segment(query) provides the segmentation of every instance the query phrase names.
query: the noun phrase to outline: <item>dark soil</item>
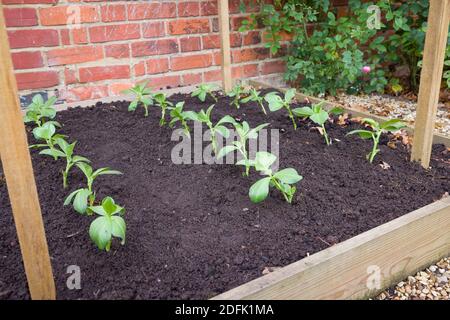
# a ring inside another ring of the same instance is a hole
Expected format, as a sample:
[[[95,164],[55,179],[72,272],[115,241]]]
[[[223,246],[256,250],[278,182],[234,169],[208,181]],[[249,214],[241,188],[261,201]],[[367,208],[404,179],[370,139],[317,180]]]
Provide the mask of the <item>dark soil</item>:
[[[344,134],[360,125],[349,122],[347,126],[329,125],[329,136],[340,140],[328,148],[311,123],[299,121],[299,129],[295,132],[284,111],[272,112],[267,118],[253,102],[237,110],[229,106],[229,98],[221,98],[213,112],[215,121],[227,113],[249,121],[252,127],[270,121],[270,128],[280,129],[280,167],[294,167],[305,177],[299,184],[293,205],[286,203],[278,192],[273,191],[267,200],[255,205],[248,199],[248,188],[260,177],[254,172],[247,178],[242,176],[242,167],[230,165],[176,165],[171,162],[171,149],[177,142],[171,142],[171,129],[159,126],[159,111],[151,108],[150,117],[144,119],[142,108],[134,113],[127,112],[127,102],[116,102],[83,109],[77,108],[58,113],[57,120],[64,125],[61,132],[78,141],[76,152],[91,159],[95,167],[108,166],[123,172],[124,176],[102,176],[95,183],[99,200],[108,194],[126,208],[127,238],[124,247],[115,240],[109,253],[99,251],[89,239],[88,228],[93,218],[79,215],[69,207],[63,207],[63,201],[70,191],[83,186],[83,175],[75,169],[70,176],[70,190],[63,190],[59,171],[63,164],[31,151],[59,299],[155,299],[208,298],[261,276],[264,268],[284,266],[435,201],[450,189],[449,153],[444,146],[435,146],[433,150],[432,169],[428,171],[408,161],[409,151],[399,142],[395,150],[387,146],[388,137],[383,137],[380,154],[371,166],[365,158],[372,143]],[[0,168],[0,299],[25,299],[29,297],[5,183]],[[66,286],[68,265],[79,265],[82,273],[81,290],[69,290]],[[196,99],[180,94],[171,97],[172,101],[186,100],[186,111],[209,107],[211,100],[199,105]],[[379,165],[383,160],[391,167],[386,170]]]

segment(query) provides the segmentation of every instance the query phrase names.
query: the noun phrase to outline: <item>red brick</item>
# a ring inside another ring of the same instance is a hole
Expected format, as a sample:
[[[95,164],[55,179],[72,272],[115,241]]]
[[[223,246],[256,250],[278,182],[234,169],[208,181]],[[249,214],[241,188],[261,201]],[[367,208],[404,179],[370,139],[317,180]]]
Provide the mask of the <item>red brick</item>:
[[[71,69],[66,68],[64,71],[65,84],[67,85],[77,83],[78,81],[76,71]]]
[[[216,15],[218,14],[218,6],[217,1],[203,1],[205,2],[201,2],[200,9],[200,14],[201,16]]]
[[[38,51],[34,51],[32,52],[16,52],[11,54],[14,67],[14,69],[28,69],[42,67],[43,65],[43,61],[41,53]]]
[[[145,67],[145,63],[146,62],[142,61],[138,63],[136,63],[133,67],[133,71],[135,76],[141,76],[145,75],[146,71]]]
[[[36,72],[16,73],[16,77],[18,88],[19,90],[32,89],[38,89],[51,87],[55,86],[59,84],[59,77],[57,71],[43,71],[41,72]]]
[[[201,50],[201,38],[199,37],[188,37],[186,38],[181,38],[180,41],[180,46],[181,52],[197,51]]]
[[[121,95],[125,92],[124,91],[129,89],[133,87],[135,85],[132,83],[112,83],[114,84],[110,84],[109,87],[110,95],[114,96]]]
[[[102,20],[103,22],[124,21],[126,20],[126,9],[125,5],[104,5],[102,6],[101,7],[101,12]]]
[[[231,28],[229,28],[233,31],[238,31],[239,29],[242,25],[242,21],[246,20],[250,20],[251,19],[247,16],[239,16],[237,17],[232,17],[230,22],[231,24]]]
[[[212,55],[208,53],[209,54],[201,54],[185,56],[175,57],[171,57],[171,69],[175,71],[180,70],[184,70],[191,69],[208,67],[212,65]]]
[[[285,72],[286,66],[284,62],[285,61],[279,60],[275,61],[264,62],[262,65],[261,70],[262,75],[263,74],[281,73]]]
[[[40,24],[45,26],[60,25],[70,25],[82,23],[95,22],[99,22],[99,15],[97,11],[97,7],[93,6],[83,6],[72,5],[68,6],[58,6],[43,8],[39,8]]]
[[[84,28],[76,28],[72,30],[72,35],[73,43],[76,44],[87,44],[88,42],[88,35],[87,28],[83,27]]]
[[[146,60],[147,74],[153,74],[164,73],[169,71],[169,62],[168,58],[155,58],[153,59]]]
[[[258,64],[250,64],[248,65],[236,66],[232,67],[232,77],[235,78],[240,78],[253,77],[258,75]]]
[[[173,75],[171,76],[165,76],[157,77],[149,79],[149,86],[154,89],[160,89],[173,88],[181,85],[181,80],[179,75]]]
[[[182,84],[185,86],[194,85],[202,83],[202,73],[194,74],[188,73],[190,74],[186,74],[182,75]]]
[[[113,25],[99,26],[91,27],[89,30],[90,37],[90,41],[94,43],[101,42],[105,42],[123,40],[136,39],[140,38],[140,28],[139,24],[124,24],[122,25]]]
[[[162,18],[171,18],[176,17],[176,4],[172,2],[170,3],[147,3],[129,4],[127,5],[128,17],[129,20],[159,19]]]
[[[243,44],[244,46],[253,45],[261,43],[261,36],[259,31],[251,31],[244,35],[243,38]]]
[[[64,45],[69,45],[71,44],[70,35],[70,30],[68,29],[63,29],[59,30],[61,40],[61,44]]]
[[[253,0],[244,0],[244,5],[245,3],[246,8],[245,12],[258,12],[260,8],[259,4],[257,1]],[[242,0],[229,0],[229,12],[232,13],[240,13],[240,5]]]
[[[213,70],[204,72],[204,82],[209,82],[218,81],[222,79],[222,77],[221,70],[219,69],[217,70]]]
[[[58,30],[22,30],[8,31],[8,34],[11,48],[25,48],[30,47],[51,46],[55,46],[59,45],[59,39]]]
[[[218,52],[214,52],[213,55],[213,64],[216,65],[221,65],[222,63],[222,56],[220,51]]]
[[[84,46],[82,47],[78,47],[64,48],[54,49],[47,52],[47,61],[49,66],[63,65],[68,64],[74,64],[81,63],[103,59],[103,52],[101,47],[88,47]]]
[[[151,40],[131,43],[132,52],[132,56],[134,57],[165,54],[176,53],[178,52],[178,45],[176,39],[164,39],[160,40]]]
[[[211,35],[206,35],[202,37],[203,43],[203,49],[216,49],[220,48],[220,38],[218,34],[209,34]],[[230,46],[233,47],[240,47],[242,43],[242,39],[240,34],[238,33],[232,33],[230,36]]]
[[[189,1],[187,2],[179,2],[178,5],[178,17],[198,16],[199,16],[200,10],[199,2],[195,2]]]
[[[81,68],[79,70],[79,79],[81,83],[93,82],[98,81],[113,79],[122,79],[130,77],[130,69],[129,65],[120,65],[118,66],[101,66]]]
[[[174,35],[187,34],[202,33],[206,33],[210,32],[209,20],[206,18],[204,19],[179,19],[168,22],[168,27],[169,33]]]
[[[86,100],[90,100],[103,98],[108,96],[108,89],[106,85],[102,85],[100,86],[94,86],[80,87],[72,88],[63,93],[63,97],[68,103]]]
[[[233,63],[237,63],[242,62],[258,60],[264,59],[269,57],[269,49],[267,48],[248,48],[246,49],[236,50],[232,52],[232,59]]]
[[[34,26],[38,24],[37,16],[35,8],[4,8],[4,14],[5,22],[7,27],[15,27],[30,26]]]
[[[153,22],[143,23],[143,36],[146,38],[152,38],[161,37],[165,35],[164,21],[160,21],[158,22]]]
[[[112,57],[117,59],[128,58],[130,57],[130,52],[129,45],[127,44],[111,44],[113,45],[109,45],[105,46],[105,56],[108,57]]]
[[[2,0],[2,3],[5,4],[53,4],[57,3],[58,0]]]

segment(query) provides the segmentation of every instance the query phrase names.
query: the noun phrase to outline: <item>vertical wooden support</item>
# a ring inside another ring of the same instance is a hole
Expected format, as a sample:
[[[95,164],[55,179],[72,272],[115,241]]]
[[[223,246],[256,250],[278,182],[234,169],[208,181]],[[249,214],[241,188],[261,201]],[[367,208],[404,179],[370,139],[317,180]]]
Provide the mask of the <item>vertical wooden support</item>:
[[[426,37],[420,85],[412,151],[411,160],[420,161],[423,167],[429,167],[436,114],[443,69],[444,60],[447,41],[450,13],[450,0],[430,0],[430,4]]]
[[[228,0],[218,0],[218,6],[219,24],[221,47],[222,69],[222,74],[223,88],[226,93],[232,89],[231,61],[230,40],[230,35],[229,26],[230,22],[229,17],[229,9]]]
[[[21,250],[30,293],[32,299],[55,299],[55,287],[39,202],[26,135],[18,99],[16,81],[14,76],[2,6],[0,5],[0,141],[0,155],[5,175],[15,223]]]

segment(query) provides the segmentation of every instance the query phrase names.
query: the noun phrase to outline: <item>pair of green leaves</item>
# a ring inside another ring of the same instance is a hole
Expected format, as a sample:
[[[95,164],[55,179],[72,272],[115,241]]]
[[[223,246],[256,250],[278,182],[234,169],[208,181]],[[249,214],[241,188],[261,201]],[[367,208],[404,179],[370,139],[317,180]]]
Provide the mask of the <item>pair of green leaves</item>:
[[[121,245],[125,244],[126,226],[125,220],[121,217],[125,212],[124,208],[116,204],[111,197],[105,197],[100,206],[91,206],[87,209],[90,214],[96,213],[94,214],[100,215],[90,224],[89,233],[91,239],[97,246],[101,250],[109,251],[112,243],[112,238],[116,237],[121,239]]]
[[[362,123],[368,124],[372,129],[372,131],[361,129],[351,131],[347,135],[357,134],[363,139],[373,139],[373,147],[371,152],[366,156],[370,163],[372,163],[375,157],[380,151],[378,148],[379,142],[380,137],[383,132],[394,132],[406,127],[405,123],[401,120],[397,119],[392,119],[385,122],[381,124],[374,120],[369,118],[363,118]]]
[[[180,122],[187,137],[190,137],[190,129],[187,123],[188,119],[189,120],[195,121],[197,118],[197,114],[193,111],[184,111],[183,109],[184,105],[184,101],[180,102],[179,102],[172,108],[170,108],[170,115],[171,119],[168,126],[172,127],[176,124],[174,123]]]
[[[240,107],[239,102],[247,93],[247,91],[245,87],[241,84],[236,84],[232,89],[231,91],[227,93],[227,96],[233,98],[233,99],[231,104],[235,106],[238,110]]]
[[[329,145],[331,144],[331,140],[329,139],[328,134],[325,127],[325,124],[328,120],[331,114],[337,115],[342,114],[343,110],[340,108],[336,107],[330,110],[329,112],[322,108],[324,102],[316,104],[311,107],[304,107],[296,108],[292,110],[293,114],[299,117],[308,118],[315,123],[320,126],[321,133],[324,137],[326,144]]]
[[[71,203],[73,203],[74,210],[81,214],[85,214],[88,206],[92,206],[95,201],[95,193],[92,187],[95,180],[98,176],[105,175],[119,175],[123,174],[119,171],[111,169],[107,167],[98,169],[94,171],[92,167],[88,164],[84,162],[79,162],[75,164],[84,174],[87,180],[87,188],[81,188],[72,192],[65,200],[64,205],[68,205]]]
[[[241,100],[242,103],[246,103],[251,102],[249,101],[255,102],[259,105],[262,110],[264,114],[267,114],[266,110],[263,103],[264,98],[261,96],[260,95],[260,91],[257,91],[255,88],[251,87],[248,93],[249,95]]]
[[[293,197],[296,191],[295,183],[299,182],[303,177],[298,174],[296,170],[292,168],[288,168],[275,172],[272,171],[271,166],[276,162],[276,156],[268,152],[257,152],[252,165],[255,167],[255,170],[268,177],[266,177],[259,180],[250,187],[249,196],[252,202],[257,203],[264,201],[268,197],[270,187],[274,187],[281,192],[288,203],[292,203]]]
[[[257,139],[259,131],[268,126],[268,123],[262,124],[254,128],[250,128],[248,122],[244,121],[241,124],[235,121],[232,123],[239,137],[239,141],[233,141],[231,145],[224,146],[217,155],[218,160],[219,159],[225,156],[229,153],[234,151],[238,151],[242,156],[244,158],[237,162],[236,165],[241,165],[245,166],[245,176],[249,176],[249,171],[252,164],[252,161],[249,159],[247,149],[247,143],[248,139]]]
[[[297,125],[291,109],[290,105],[295,97],[296,91],[295,89],[290,89],[285,92],[284,97],[284,98],[280,97],[276,92],[272,92],[267,94],[264,99],[268,102],[268,106],[270,111],[273,112],[277,111],[283,108],[285,108],[288,112],[289,117],[291,120],[293,124],[293,126],[295,130],[297,129]]]
[[[208,95],[209,96],[213,99],[213,100],[217,102],[217,99],[213,93],[213,90],[216,90],[216,87],[214,85],[208,84],[202,84],[198,86],[197,89],[192,92],[191,96],[193,97],[197,97],[201,102],[205,102]]]
[[[32,103],[26,108],[26,113],[24,117],[24,123],[34,122],[36,125],[41,126],[45,119],[51,119],[55,118],[56,114],[56,110],[54,107],[54,103],[56,102],[57,98],[54,96],[50,98],[45,102],[43,98],[40,94],[33,96]]]
[[[145,82],[140,84],[136,84],[134,87],[124,91],[125,94],[131,94],[135,96],[135,98],[129,105],[128,110],[131,111],[135,111],[140,103],[141,103],[145,110],[145,117],[149,116],[148,115],[148,107],[153,104],[153,98],[151,89],[147,87],[148,82]]]
[[[160,107],[161,109],[161,113],[160,126],[163,126],[166,122],[165,123],[165,118],[166,110],[169,108],[173,107],[173,103],[169,101],[164,93],[161,92],[156,94],[153,97],[156,105]]]

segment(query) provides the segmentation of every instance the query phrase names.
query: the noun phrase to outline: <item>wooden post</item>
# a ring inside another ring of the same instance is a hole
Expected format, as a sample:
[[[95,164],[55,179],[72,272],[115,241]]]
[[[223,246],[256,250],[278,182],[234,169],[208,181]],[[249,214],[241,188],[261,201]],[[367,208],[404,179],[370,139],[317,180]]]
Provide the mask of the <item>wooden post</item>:
[[[18,99],[16,81],[14,76],[2,6],[0,5],[0,130],[0,155],[6,180],[15,223],[30,293],[32,299],[55,299],[55,287],[39,202],[26,135]]]
[[[229,22],[230,24],[229,15],[229,9],[228,0],[218,0],[218,6],[219,24],[221,47],[222,69],[222,74],[223,88],[226,93],[232,89],[231,61],[230,40]]]
[[[434,130],[434,126],[442,76],[450,15],[450,0],[430,0],[430,4],[426,37],[418,100],[417,112],[415,124],[414,136],[412,149],[411,160],[420,161],[423,167],[428,168],[431,156],[432,141]]]

